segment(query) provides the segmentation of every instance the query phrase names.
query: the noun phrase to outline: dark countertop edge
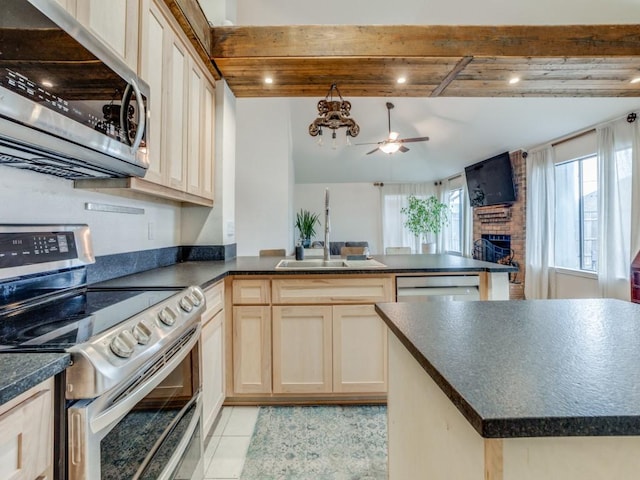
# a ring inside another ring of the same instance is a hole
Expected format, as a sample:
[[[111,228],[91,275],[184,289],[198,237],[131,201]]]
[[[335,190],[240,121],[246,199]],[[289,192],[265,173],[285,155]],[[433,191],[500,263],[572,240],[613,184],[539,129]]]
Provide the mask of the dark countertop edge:
[[[392,332],[400,341],[419,364],[434,381],[443,392],[462,414],[476,431],[482,436],[486,438],[500,438],[499,434],[492,437],[487,436],[485,432],[486,428],[485,420],[475,410],[440,373],[422,354],[404,334],[399,330],[395,324],[376,304],[375,310],[387,325]]]
[[[486,438],[515,438],[548,437],[599,436],[635,436],[640,435],[640,416],[612,416],[522,418],[483,418],[428,360],[396,326],[393,322],[376,304],[375,310],[412,356],[432,379],[455,406],[481,437]]]
[[[25,358],[27,354],[31,360],[37,358],[43,361],[28,372],[20,376],[14,381],[0,387],[0,405],[4,404],[35,386],[52,377],[64,371],[67,367],[71,365],[71,356],[67,353],[35,353],[31,354],[25,353],[0,353],[0,358],[4,362],[0,367],[0,375],[6,367],[3,357],[12,356]]]

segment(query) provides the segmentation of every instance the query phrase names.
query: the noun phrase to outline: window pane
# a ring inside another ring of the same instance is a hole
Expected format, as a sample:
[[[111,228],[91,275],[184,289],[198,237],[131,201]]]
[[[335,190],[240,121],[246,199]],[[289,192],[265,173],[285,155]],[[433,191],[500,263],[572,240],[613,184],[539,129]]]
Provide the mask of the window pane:
[[[598,237],[598,218],[597,161],[595,156],[558,165],[555,167],[556,183],[556,219],[555,262],[556,266],[580,270],[597,271]]]
[[[597,271],[598,245],[597,241],[598,237],[598,202],[597,179],[597,164],[596,157],[591,157],[580,161],[582,169],[582,200],[581,204],[582,212],[582,263],[581,268],[584,270]]]
[[[462,246],[461,242],[462,234],[462,197],[463,191],[461,187],[460,189],[451,190],[449,193],[449,198],[450,218],[447,239],[447,245],[446,249],[451,252],[462,253]]]

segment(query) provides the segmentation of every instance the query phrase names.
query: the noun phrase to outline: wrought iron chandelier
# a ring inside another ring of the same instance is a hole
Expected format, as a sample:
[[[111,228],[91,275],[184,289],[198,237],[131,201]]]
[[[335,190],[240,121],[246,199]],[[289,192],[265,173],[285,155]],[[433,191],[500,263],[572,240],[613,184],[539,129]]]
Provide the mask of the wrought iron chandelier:
[[[332,130],[333,145],[335,149],[336,130],[342,127],[346,127],[346,143],[350,144],[349,137],[356,137],[359,133],[360,128],[356,122],[350,116],[351,102],[344,100],[336,84],[337,83],[333,83],[324,99],[319,101],[317,106],[319,116],[309,125],[309,132],[311,136],[318,136],[318,145],[322,145],[322,126]],[[333,95],[334,89],[340,100],[335,100]]]

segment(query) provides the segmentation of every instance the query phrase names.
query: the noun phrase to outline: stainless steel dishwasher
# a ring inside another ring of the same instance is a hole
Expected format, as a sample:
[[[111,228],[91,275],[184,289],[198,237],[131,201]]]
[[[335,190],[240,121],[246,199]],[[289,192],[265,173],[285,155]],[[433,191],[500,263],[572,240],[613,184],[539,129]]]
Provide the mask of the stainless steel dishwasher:
[[[396,284],[397,302],[406,302],[444,301],[457,300],[479,300],[479,275],[449,275],[427,276],[415,276],[397,277]]]

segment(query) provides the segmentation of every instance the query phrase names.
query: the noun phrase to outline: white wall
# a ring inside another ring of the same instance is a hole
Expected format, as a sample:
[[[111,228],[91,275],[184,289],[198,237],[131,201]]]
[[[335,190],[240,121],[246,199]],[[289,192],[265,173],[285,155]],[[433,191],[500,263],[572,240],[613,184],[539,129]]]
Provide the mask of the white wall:
[[[380,195],[379,188],[370,183],[335,183],[333,184],[296,184],[294,188],[294,214],[301,209],[305,209],[320,214],[321,225],[316,228],[316,240],[322,240],[324,233],[324,193],[326,187],[330,189],[330,220],[331,228],[330,241],[368,241],[371,253],[381,253],[381,222]],[[299,233],[294,229],[296,240]]]
[[[258,255],[260,249],[275,248],[286,248],[289,253],[293,248],[293,225],[292,216],[293,194],[293,166],[291,154],[290,112],[286,109],[281,108],[278,99],[266,98],[246,99],[237,99],[236,108],[236,133],[237,137],[236,150],[236,239],[238,256]]]
[[[160,201],[154,202],[76,189],[71,181],[52,176],[0,166],[0,223],[87,223],[91,229],[95,255],[102,255],[181,245],[180,231],[181,211],[176,204]],[[140,215],[89,211],[85,210],[85,202],[91,202],[111,205],[135,207],[144,209],[144,214]]]
[[[227,245],[235,242],[235,186],[236,138],[236,100],[225,81],[221,80],[216,83],[215,149],[214,194],[214,208],[183,206],[182,225],[182,240],[184,245]]]
[[[562,299],[591,298],[601,298],[599,291],[597,278],[595,274],[559,269],[555,269],[550,273],[551,277],[551,289],[553,298]]]

